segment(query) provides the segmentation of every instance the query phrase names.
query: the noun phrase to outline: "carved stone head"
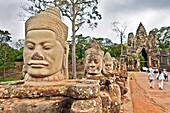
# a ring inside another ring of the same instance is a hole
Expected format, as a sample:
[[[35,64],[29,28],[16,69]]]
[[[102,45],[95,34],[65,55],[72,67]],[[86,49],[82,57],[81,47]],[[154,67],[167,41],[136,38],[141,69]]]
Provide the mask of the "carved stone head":
[[[133,47],[134,34],[133,33],[129,33],[128,36],[128,45],[129,47]]]
[[[155,48],[157,46],[156,41],[156,37],[154,31],[150,31],[149,34],[149,36],[151,43],[152,48]]]
[[[113,59],[108,51],[105,55],[103,62],[103,73],[105,74],[109,74],[113,73],[113,63],[114,57]]]
[[[92,40],[90,47],[85,52],[85,70],[87,74],[85,75],[88,77],[93,76],[97,76],[101,74],[102,66],[103,59],[104,53],[105,52],[101,50],[98,44],[95,40]]]
[[[67,41],[68,28],[61,20],[60,12],[59,12],[58,8],[54,7],[51,7],[46,10],[36,15],[31,17],[26,21],[25,28],[25,41],[24,52],[23,54],[24,58],[25,78],[23,78],[27,81],[54,81],[63,80],[67,78],[67,54],[68,46],[66,41]]]

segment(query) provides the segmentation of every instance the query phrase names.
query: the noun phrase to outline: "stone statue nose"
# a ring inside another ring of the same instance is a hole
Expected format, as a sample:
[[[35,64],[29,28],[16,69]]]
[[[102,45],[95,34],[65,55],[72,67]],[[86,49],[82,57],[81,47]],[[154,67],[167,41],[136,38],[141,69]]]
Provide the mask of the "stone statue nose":
[[[91,68],[95,68],[95,64],[93,60],[90,65]]]
[[[36,52],[32,55],[31,59],[34,60],[43,60],[44,58],[44,56],[39,54],[40,53]]]

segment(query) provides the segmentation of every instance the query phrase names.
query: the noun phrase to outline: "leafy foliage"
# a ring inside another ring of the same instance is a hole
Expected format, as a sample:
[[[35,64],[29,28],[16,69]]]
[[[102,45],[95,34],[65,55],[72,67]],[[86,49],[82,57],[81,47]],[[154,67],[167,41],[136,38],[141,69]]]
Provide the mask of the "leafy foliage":
[[[105,53],[108,52],[110,53],[112,57],[120,57],[121,51],[121,45],[119,44],[113,43],[110,39],[106,38],[93,38],[89,36],[84,37],[81,33],[80,35],[76,35],[76,56],[77,60],[84,58],[85,58],[85,52],[88,48],[92,40],[96,40],[101,48]],[[69,62],[72,58],[71,57],[72,53],[71,49],[69,49]],[[73,42],[69,41],[68,40],[69,46],[69,48],[72,48],[72,44],[71,43]],[[127,47],[127,45],[123,45],[123,48],[126,49]]]
[[[13,49],[9,46],[7,42],[11,42],[11,38],[13,38],[9,35],[12,35],[7,31],[0,30],[0,73],[1,75],[3,71],[4,79],[6,78],[5,74],[5,70],[6,72],[7,68],[15,66],[14,65],[14,60]]]
[[[20,48],[20,50],[12,48],[8,43],[11,42],[11,38],[12,38],[10,33],[7,31],[0,30],[0,75],[3,75],[3,79],[6,79],[6,72],[7,70],[12,68],[13,69],[17,68],[15,66],[15,61],[23,61],[23,48],[24,47]]]
[[[123,50],[123,40],[125,37],[125,32],[127,28],[127,25],[125,24],[121,24],[118,22],[113,22],[112,25],[112,30],[117,33],[117,37],[121,38],[120,39],[121,45],[121,53]]]
[[[153,31],[155,32],[157,39],[158,42],[162,42],[162,43],[170,45],[170,26],[166,27],[161,27],[160,29],[154,28]]]
[[[158,42],[157,44],[159,48],[163,49],[164,50],[170,50],[170,44],[166,44],[161,42]]]

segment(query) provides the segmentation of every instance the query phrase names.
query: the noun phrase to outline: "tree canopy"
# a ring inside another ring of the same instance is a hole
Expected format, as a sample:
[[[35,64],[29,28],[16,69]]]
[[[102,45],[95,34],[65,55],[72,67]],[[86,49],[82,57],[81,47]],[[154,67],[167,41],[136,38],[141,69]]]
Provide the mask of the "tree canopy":
[[[10,33],[8,31],[0,30],[0,75],[3,75],[3,78],[6,79],[6,70],[11,68],[15,68],[15,61],[23,61],[22,49],[18,50],[19,49],[15,49],[8,44],[10,42],[12,42],[12,37]]]
[[[85,58],[85,52],[88,48],[92,40],[96,40],[101,48],[105,53],[108,52],[110,53],[112,57],[120,57],[121,51],[121,45],[119,44],[114,43],[108,38],[96,38],[88,36],[83,36],[81,33],[80,35],[76,35],[76,60],[83,59],[81,58]],[[73,50],[69,49],[69,62],[71,59],[72,51]],[[71,43],[73,42],[69,41],[68,41],[70,49],[71,47],[72,49],[72,45]],[[123,48],[126,49],[127,47],[126,43],[124,46],[123,44]]]
[[[159,48],[166,50],[170,50],[170,26],[166,27],[161,27],[160,29],[156,28],[153,29],[153,30],[155,33],[157,40],[158,43],[157,44]]]

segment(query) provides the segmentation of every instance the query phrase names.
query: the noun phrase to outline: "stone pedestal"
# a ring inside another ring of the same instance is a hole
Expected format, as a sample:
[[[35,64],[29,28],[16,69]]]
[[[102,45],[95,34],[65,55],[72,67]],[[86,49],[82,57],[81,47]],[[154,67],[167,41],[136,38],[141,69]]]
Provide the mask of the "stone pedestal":
[[[33,113],[43,112],[56,113],[62,113],[60,112],[68,113],[70,112],[75,113],[79,113],[84,112],[82,113],[92,112],[101,113],[102,107],[102,102],[99,93],[100,90],[99,81],[93,80],[64,80],[66,81],[54,82],[26,82],[22,81],[10,82],[6,82],[0,83],[0,112],[9,112],[16,113],[20,112]]]

